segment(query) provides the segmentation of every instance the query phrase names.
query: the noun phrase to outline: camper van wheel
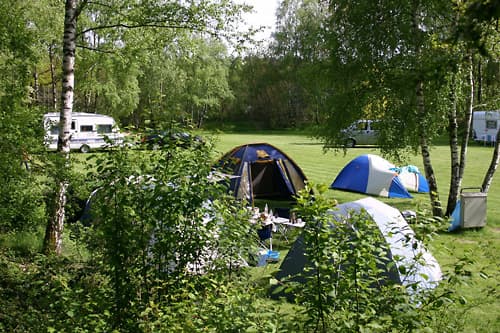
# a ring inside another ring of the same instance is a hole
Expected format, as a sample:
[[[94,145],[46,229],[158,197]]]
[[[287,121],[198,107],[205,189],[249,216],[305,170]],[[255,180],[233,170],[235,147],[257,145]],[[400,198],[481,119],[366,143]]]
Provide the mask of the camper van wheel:
[[[345,143],[345,147],[348,148],[354,148],[356,143],[354,139],[347,139]]]
[[[79,150],[80,150],[81,153],[88,153],[90,151],[90,147],[88,145],[84,145],[82,146],[81,146]]]

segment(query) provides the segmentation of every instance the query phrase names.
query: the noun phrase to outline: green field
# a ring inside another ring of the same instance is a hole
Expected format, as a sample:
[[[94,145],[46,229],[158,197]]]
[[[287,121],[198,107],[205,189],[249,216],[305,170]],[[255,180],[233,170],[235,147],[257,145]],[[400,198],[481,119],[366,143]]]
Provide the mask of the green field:
[[[430,244],[431,250],[441,264],[443,271],[452,270],[457,260],[466,257],[472,260],[470,269],[471,273],[466,284],[457,291],[464,296],[467,302],[464,313],[460,315],[466,324],[465,332],[500,332],[500,302],[497,298],[500,258],[500,187],[497,173],[488,194],[487,226],[479,230],[467,230],[456,233],[448,233],[444,223]],[[368,153],[380,154],[375,147],[349,149],[346,154],[341,151],[336,153],[331,151],[324,152],[321,143],[302,135],[274,134],[259,133],[261,134],[220,134],[216,135],[218,155],[221,155],[237,145],[256,142],[267,142],[281,149],[300,166],[309,180],[317,184],[330,185],[342,168],[351,160],[357,156]],[[491,160],[493,148],[473,144],[469,147],[465,174],[462,187],[476,187],[481,186],[483,178]],[[450,153],[447,145],[432,148],[431,156],[434,169],[436,173],[442,204],[446,206],[450,175]],[[415,194],[413,200],[393,199],[381,200],[400,209],[411,209],[415,211],[424,211],[429,209],[429,194]],[[327,194],[342,203],[364,197],[364,195],[332,190]],[[416,166],[423,170],[421,156],[409,156],[408,163]]]

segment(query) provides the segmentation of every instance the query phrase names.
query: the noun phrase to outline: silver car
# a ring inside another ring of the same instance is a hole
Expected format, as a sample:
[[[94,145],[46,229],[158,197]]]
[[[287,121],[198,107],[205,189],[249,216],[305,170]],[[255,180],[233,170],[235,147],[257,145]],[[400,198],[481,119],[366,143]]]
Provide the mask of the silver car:
[[[378,128],[379,122],[375,120],[358,120],[342,132],[344,133],[345,139],[345,147],[350,148],[354,147],[358,145],[376,145],[378,137]]]

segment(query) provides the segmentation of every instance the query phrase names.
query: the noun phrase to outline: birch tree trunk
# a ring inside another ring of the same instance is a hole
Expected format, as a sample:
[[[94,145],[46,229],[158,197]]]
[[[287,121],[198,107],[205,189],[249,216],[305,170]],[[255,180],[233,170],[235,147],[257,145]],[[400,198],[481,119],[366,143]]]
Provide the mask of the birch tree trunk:
[[[53,42],[49,47],[49,52],[50,68],[51,80],[52,100],[52,106],[56,111],[57,109],[57,99],[56,94],[57,96],[56,90],[57,92],[56,85],[55,71],[54,60],[54,50],[53,50],[55,43]]]
[[[33,96],[32,94],[33,99],[33,103],[36,104],[40,101],[38,101],[39,97],[39,81],[38,72],[36,66],[35,67],[33,73],[33,78],[34,82],[33,87]]]
[[[487,193],[489,190],[489,188],[493,179],[494,174],[497,168],[500,161],[500,131],[497,131],[495,146],[492,159],[488,170],[483,181],[482,188],[482,192]]]
[[[466,162],[466,158],[468,146],[469,139],[471,131],[473,113],[474,97],[474,89],[475,91],[473,68],[473,62],[472,57],[470,54],[468,58],[469,66],[469,71],[468,69],[469,77],[469,86],[470,92],[469,96],[468,105],[465,115],[465,129],[463,133],[461,151],[460,162],[460,166],[459,175],[461,181],[465,170]]]
[[[450,216],[455,207],[459,189],[461,183],[460,172],[460,161],[458,145],[458,134],[457,111],[457,103],[456,86],[457,74],[453,73],[452,81],[450,85],[451,91],[451,107],[448,113],[448,119],[449,125],[448,129],[450,149],[451,166],[450,183],[447,207],[445,216]]]
[[[426,126],[427,121],[425,120],[428,118],[426,112],[424,94],[424,83],[421,77],[416,80],[416,106],[417,116],[419,120],[417,128],[425,175],[429,185],[429,190],[430,200],[432,208],[433,216],[442,217],[443,213],[439,197],[436,177],[432,166]],[[422,32],[420,29],[420,1],[416,0],[412,1],[413,11],[412,29],[414,33],[414,44],[416,57],[416,67],[419,62],[419,58],[422,52],[421,46],[422,42],[421,38]]]
[[[474,82],[473,67],[472,56],[468,55],[468,64],[469,90],[468,105],[465,114],[464,121],[464,129],[461,142],[460,156],[458,161],[458,156],[456,155],[458,148],[458,142],[454,143],[450,140],[450,149],[452,153],[452,157],[451,161],[452,165],[452,174],[448,199],[447,207],[445,215],[450,216],[455,208],[459,192],[461,186],[466,165],[466,159],[472,122],[472,115],[474,99],[474,91],[475,87]],[[456,125],[456,94],[455,97],[455,102],[453,106],[454,110],[454,121]],[[450,118],[450,127],[452,121]]]
[[[74,64],[75,64],[77,4],[77,0],[66,0],[65,7],[64,35],[63,42],[62,83],[62,90],[61,97],[62,105],[60,114],[59,131],[59,135],[57,149],[57,153],[61,162],[55,165],[62,170],[57,170],[56,175],[56,187],[52,205],[52,212],[47,225],[44,242],[44,253],[49,254],[61,254],[62,248],[62,237],[65,215],[66,193],[69,182],[68,177],[70,146],[70,134],[73,103],[74,87]]]
[[[420,146],[425,174],[429,185],[429,192],[433,215],[441,218],[443,214],[438,192],[438,187],[430,156],[430,152],[425,127],[425,121],[421,121],[418,126]],[[417,112],[420,119],[425,120],[425,111],[423,81],[418,81],[416,90]]]

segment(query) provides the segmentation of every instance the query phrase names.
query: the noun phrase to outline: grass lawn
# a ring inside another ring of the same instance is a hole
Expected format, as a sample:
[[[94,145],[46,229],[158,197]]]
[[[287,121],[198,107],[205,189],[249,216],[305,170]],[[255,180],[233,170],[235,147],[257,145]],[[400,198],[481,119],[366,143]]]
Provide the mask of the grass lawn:
[[[465,307],[468,311],[463,314],[454,314],[462,317],[466,324],[464,332],[500,332],[500,302],[497,296],[498,290],[500,255],[500,186],[498,171],[488,193],[487,226],[479,230],[466,230],[456,233],[446,233],[446,226],[433,238],[430,247],[445,272],[453,269],[455,261],[464,257],[472,258],[470,279],[458,292],[462,294],[468,302]],[[317,184],[331,184],[341,169],[351,160],[360,155],[369,153],[378,154],[378,149],[371,147],[349,149],[346,154],[342,152],[324,152],[321,143],[302,135],[271,133],[238,134],[218,133],[216,147],[220,156],[237,145],[258,142],[267,142],[281,149],[300,166],[309,180]],[[465,173],[462,187],[480,187],[485,173],[491,160],[492,148],[473,144],[469,148]],[[431,157],[438,184],[442,205],[446,208],[450,174],[450,153],[447,145],[433,147]],[[400,209],[410,209],[416,211],[429,211],[429,194],[415,194],[413,200],[401,199],[380,199],[383,201]],[[328,194],[341,203],[361,198],[366,195],[330,190]],[[421,156],[410,156],[408,163],[416,166],[423,170]],[[260,269],[263,275],[270,273],[274,267]],[[490,276],[487,279],[481,276]]]

